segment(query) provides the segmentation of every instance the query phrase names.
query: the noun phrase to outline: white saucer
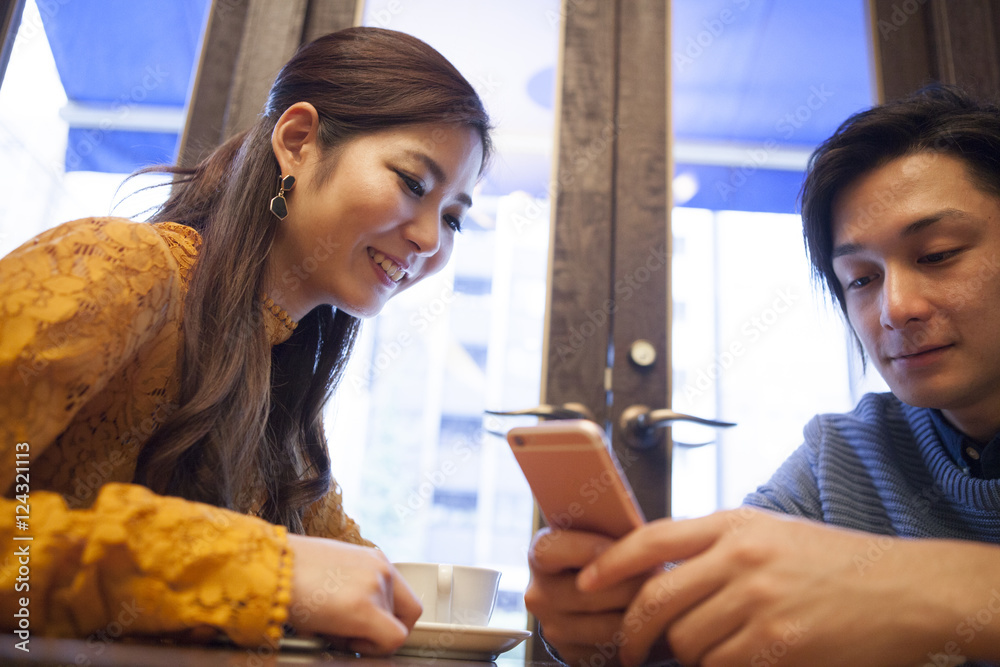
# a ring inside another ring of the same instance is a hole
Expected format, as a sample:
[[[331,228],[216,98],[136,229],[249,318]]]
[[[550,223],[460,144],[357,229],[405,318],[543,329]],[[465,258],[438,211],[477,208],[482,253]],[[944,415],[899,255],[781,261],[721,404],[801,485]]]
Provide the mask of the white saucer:
[[[488,627],[426,622],[417,622],[403,646],[396,654],[420,657],[492,661],[499,655],[515,647],[531,635],[531,631]]]

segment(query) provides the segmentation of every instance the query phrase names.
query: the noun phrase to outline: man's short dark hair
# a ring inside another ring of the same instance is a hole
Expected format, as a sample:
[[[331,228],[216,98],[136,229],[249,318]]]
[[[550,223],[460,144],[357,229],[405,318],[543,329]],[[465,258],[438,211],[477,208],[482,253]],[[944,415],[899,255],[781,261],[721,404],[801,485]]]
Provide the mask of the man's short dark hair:
[[[842,289],[833,271],[832,252],[832,206],[837,195],[862,176],[897,158],[919,153],[947,154],[965,162],[972,183],[986,193],[1000,197],[1000,108],[991,102],[979,99],[955,87],[935,84],[897,101],[877,106],[851,116],[812,154],[801,194],[803,233],[814,276],[835,299],[846,317],[846,306]],[[871,210],[872,221],[877,222],[879,210]]]

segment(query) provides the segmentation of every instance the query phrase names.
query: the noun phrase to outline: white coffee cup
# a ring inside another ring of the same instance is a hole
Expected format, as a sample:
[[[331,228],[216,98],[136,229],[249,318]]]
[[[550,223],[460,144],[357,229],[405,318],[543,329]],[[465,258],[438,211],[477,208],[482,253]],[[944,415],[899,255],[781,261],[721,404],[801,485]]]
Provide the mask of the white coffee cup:
[[[495,605],[501,572],[493,569],[478,567],[437,563],[411,563],[394,563],[400,573],[417,595],[423,606],[423,611],[418,621],[464,625],[487,626]]]

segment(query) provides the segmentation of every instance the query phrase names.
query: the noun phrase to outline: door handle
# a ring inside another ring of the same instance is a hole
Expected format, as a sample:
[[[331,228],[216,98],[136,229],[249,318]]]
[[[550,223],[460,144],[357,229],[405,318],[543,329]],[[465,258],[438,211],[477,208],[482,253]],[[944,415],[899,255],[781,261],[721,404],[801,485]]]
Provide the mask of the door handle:
[[[624,409],[619,420],[619,425],[626,444],[635,449],[645,449],[655,446],[658,442],[657,430],[676,421],[692,422],[718,428],[727,428],[737,425],[733,423],[703,418],[676,412],[670,409],[662,409],[652,410],[644,405],[632,405]],[[682,443],[675,443],[681,446],[696,447],[707,443],[701,443],[697,445],[686,445]]]
[[[544,404],[532,408],[510,411],[502,411],[484,410],[488,414],[503,416],[536,416],[548,420],[573,419],[584,419],[595,421],[592,413],[586,406],[580,403],[569,402],[559,406]]]

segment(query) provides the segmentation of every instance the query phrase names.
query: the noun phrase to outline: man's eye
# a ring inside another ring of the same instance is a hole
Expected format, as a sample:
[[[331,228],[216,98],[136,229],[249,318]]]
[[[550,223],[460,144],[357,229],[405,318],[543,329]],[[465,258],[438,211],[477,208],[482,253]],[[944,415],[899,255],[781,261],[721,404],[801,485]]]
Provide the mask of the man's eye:
[[[919,259],[917,262],[929,264],[934,264],[942,262],[954,256],[959,251],[955,250],[950,251],[946,251],[927,254]]]
[[[872,281],[872,276],[865,276],[851,281],[847,284],[848,289],[857,289],[863,287],[868,284]]]

